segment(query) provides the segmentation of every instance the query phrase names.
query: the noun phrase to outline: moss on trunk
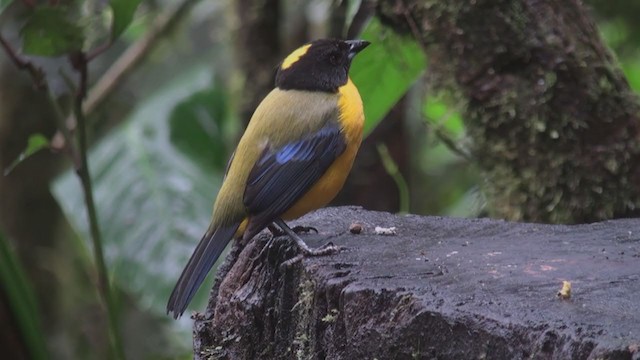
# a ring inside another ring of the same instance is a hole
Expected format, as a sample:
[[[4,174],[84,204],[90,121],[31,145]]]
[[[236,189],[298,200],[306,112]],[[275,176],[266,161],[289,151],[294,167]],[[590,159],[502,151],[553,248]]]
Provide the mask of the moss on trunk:
[[[596,27],[579,1],[523,0],[431,1],[392,0],[379,2],[377,13],[386,24],[397,30],[414,36],[423,44],[436,79],[435,88],[452,90],[465,106],[466,129],[473,142],[473,153],[486,179],[484,187],[490,215],[513,220],[562,223],[578,223],[631,215],[640,208],[640,103],[630,89],[614,58],[602,42]]]

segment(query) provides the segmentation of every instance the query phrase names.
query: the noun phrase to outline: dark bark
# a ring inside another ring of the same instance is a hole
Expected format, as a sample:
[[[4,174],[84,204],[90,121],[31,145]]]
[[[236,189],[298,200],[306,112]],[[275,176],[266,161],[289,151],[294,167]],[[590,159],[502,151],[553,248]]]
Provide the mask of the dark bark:
[[[16,320],[12,309],[9,305],[8,300],[3,288],[0,285],[0,349],[2,352],[4,358],[18,360],[29,359],[29,349],[22,336],[22,330]]]
[[[281,16],[281,5],[280,0],[239,0],[233,2],[235,21],[232,25],[235,27],[233,44],[238,67],[244,78],[244,85],[241,91],[242,96],[237,96],[240,118],[243,124],[247,124],[257,106],[273,87],[276,66],[281,59],[281,46],[279,38],[279,20]]]
[[[38,298],[50,298],[55,292],[55,281],[51,269],[42,265],[42,252],[53,252],[56,246],[55,235],[60,229],[60,223],[63,218],[62,212],[49,190],[49,183],[61,166],[60,161],[61,156],[43,150],[17,166],[8,174],[4,174],[5,169],[14,161],[27,146],[29,135],[39,133],[49,137],[55,132],[55,122],[50,118],[51,110],[44,94],[35,91],[27,74],[16,71],[13,64],[0,60],[0,230],[7,238],[12,240],[21,263],[25,265],[27,275],[33,283]],[[51,301],[39,302],[43,314],[51,314],[55,303]],[[50,330],[53,318],[46,318],[43,324]],[[2,325],[11,323],[0,322]]]
[[[484,187],[490,215],[507,219],[541,222],[577,223],[634,215],[640,207],[640,105],[610,53],[601,41],[596,27],[579,1],[523,0],[433,1],[426,0],[391,0],[378,2],[377,14],[385,24],[418,40],[427,53],[436,88],[452,91],[466,106],[464,110],[467,131],[473,142],[473,154],[486,179]]]

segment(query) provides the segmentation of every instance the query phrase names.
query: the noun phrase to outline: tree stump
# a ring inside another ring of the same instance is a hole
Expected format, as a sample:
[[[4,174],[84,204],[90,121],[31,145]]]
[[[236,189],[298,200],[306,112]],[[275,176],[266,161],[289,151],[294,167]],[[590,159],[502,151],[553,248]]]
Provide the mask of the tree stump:
[[[302,236],[311,246],[319,246],[329,241],[348,248],[337,255],[307,259],[283,269],[281,263],[295,255],[284,236],[265,247],[271,235],[262,234],[242,249],[236,247],[229,259],[235,259],[225,276],[217,281],[207,313],[195,315],[194,348],[197,359],[594,359],[640,359],[640,219],[625,219],[573,226],[516,223],[487,219],[464,219],[408,215],[400,216],[353,207],[325,208],[294,222],[315,227],[321,233]],[[564,280],[572,283],[572,294],[566,300],[558,296]],[[377,235],[375,227],[395,228],[395,234]],[[361,234],[350,233],[352,223],[362,224]]]

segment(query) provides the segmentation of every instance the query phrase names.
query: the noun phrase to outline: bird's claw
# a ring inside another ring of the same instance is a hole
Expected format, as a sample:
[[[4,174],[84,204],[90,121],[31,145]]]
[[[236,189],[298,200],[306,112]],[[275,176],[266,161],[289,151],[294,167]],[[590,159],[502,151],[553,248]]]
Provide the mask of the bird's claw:
[[[280,270],[284,271],[297,263],[302,261],[306,256],[322,256],[334,254],[338,253],[346,248],[345,247],[336,245],[331,242],[329,242],[321,247],[315,248],[300,248],[301,253],[297,255],[292,258],[285,261],[280,265]]]

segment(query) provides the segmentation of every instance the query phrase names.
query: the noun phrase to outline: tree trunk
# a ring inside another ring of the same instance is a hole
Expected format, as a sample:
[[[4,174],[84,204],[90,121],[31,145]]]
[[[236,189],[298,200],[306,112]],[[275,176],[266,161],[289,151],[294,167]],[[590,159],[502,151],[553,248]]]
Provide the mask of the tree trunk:
[[[349,249],[336,255],[306,259],[290,267],[282,267],[282,261],[293,255],[285,237],[263,247],[270,237],[265,232],[240,251],[238,245],[229,260],[239,254],[235,263],[227,262],[228,275],[218,277],[206,315],[195,318],[195,359],[553,359],[638,359],[640,333],[637,300],[640,293],[640,236],[640,220],[627,219],[575,226],[513,223],[489,219],[465,219],[392,215],[345,207],[324,209],[301,218],[300,224],[315,226],[321,233],[303,236],[312,247],[330,241]],[[571,281],[571,295],[563,299],[556,295],[563,285],[562,280]],[[396,234],[384,236],[375,234],[375,226],[396,227]],[[362,223],[361,234],[351,234],[348,230],[353,221]]]
[[[235,20],[232,26],[236,29],[233,33],[235,57],[239,72],[243,75],[244,84],[241,88],[239,98],[239,113],[241,122],[246,125],[249,121],[254,110],[260,102],[268,93],[272,89],[275,75],[275,69],[274,64],[279,64],[281,53],[279,35],[279,21],[281,13],[281,7],[280,0],[239,0],[232,3]]]
[[[488,207],[492,216],[522,221],[565,223],[578,223],[632,215],[640,209],[640,105],[581,3],[576,0],[483,0],[471,1],[385,0],[378,4],[377,13],[383,22],[397,31],[409,34],[420,42],[428,56],[436,88],[450,91],[465,104],[464,114],[468,136],[473,140],[472,152],[486,179],[484,186]]]

